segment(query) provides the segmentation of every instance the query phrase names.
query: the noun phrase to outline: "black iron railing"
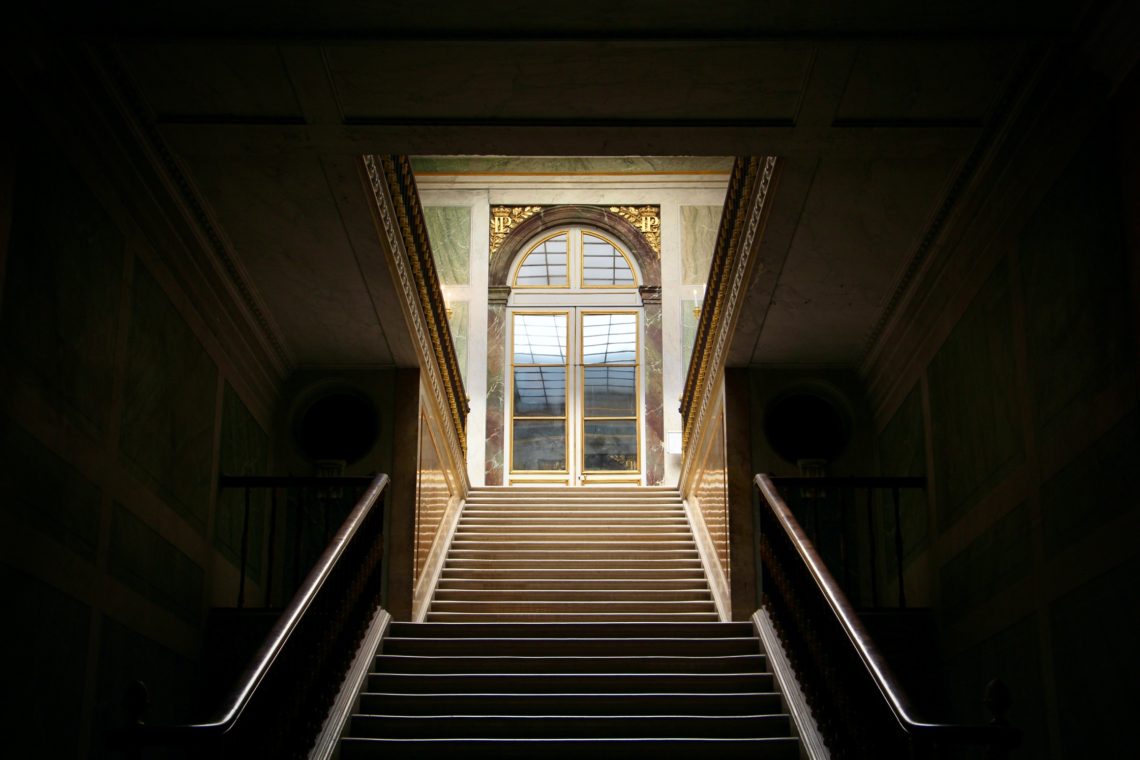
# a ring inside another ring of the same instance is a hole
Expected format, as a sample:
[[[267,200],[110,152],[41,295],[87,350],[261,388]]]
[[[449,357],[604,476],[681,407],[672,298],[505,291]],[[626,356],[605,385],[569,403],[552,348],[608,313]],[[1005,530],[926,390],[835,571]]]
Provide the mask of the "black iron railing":
[[[1011,702],[1006,688],[995,679],[987,688],[986,703],[995,717],[990,724],[974,725],[931,722],[920,718],[817,550],[768,475],[756,475],[755,483],[760,492],[760,551],[763,588],[762,604],[771,616],[832,757],[841,760],[848,758],[935,758],[943,747],[982,746],[988,758],[1004,758],[1020,741],[1020,734],[1004,720]],[[782,479],[784,487],[836,487],[837,478]],[[847,479],[849,485],[866,480],[892,489],[894,479]],[[898,479],[897,487],[902,488],[908,479]]]
[[[828,477],[768,476],[807,532],[810,540],[839,581],[849,598],[858,599],[863,596],[860,586],[854,579],[866,579],[868,589],[860,607],[907,607],[905,575],[906,544],[902,495],[906,491],[924,491],[927,479],[920,476],[894,477]],[[895,590],[893,604],[885,589],[879,590],[880,566],[889,585],[889,572],[893,569]],[[859,537],[861,520],[865,522],[865,542]]]
[[[335,697],[364,631],[379,605],[383,570],[383,496],[388,484],[387,474],[374,477],[283,611],[277,623],[224,702],[208,720],[195,724],[157,725],[146,722],[146,685],[137,682],[128,696],[131,723],[112,737],[111,746],[126,751],[130,757],[141,757],[145,746],[191,746],[200,756],[244,758],[252,757],[305,758]],[[230,485],[266,486],[269,479],[255,478],[245,481],[235,478]],[[296,485],[299,479],[288,479],[288,485]]]
[[[265,547],[264,575],[258,572],[252,580],[260,584],[261,593],[253,604],[263,607],[281,606],[276,597],[287,601],[299,586],[304,575],[331,538],[333,532],[373,481],[373,476],[341,476],[331,477],[222,475],[219,479],[219,502],[227,493],[240,492],[242,509],[241,536],[238,551],[239,573],[235,606],[240,609],[251,605],[246,591],[254,563],[253,554]],[[255,506],[268,509],[267,519],[257,519],[262,513]],[[255,532],[261,535],[262,541],[253,541]]]

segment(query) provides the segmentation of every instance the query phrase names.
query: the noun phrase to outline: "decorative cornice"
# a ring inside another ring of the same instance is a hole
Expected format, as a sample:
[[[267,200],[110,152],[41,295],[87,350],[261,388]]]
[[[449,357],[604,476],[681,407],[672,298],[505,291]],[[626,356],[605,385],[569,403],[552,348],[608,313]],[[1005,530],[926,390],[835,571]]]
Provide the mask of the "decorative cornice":
[[[723,367],[725,346],[735,319],[741,292],[765,213],[768,193],[777,163],[776,157],[741,157],[735,162],[726,197],[725,207],[711,264],[705,303],[702,309],[681,404],[683,423],[683,448],[688,459],[690,441],[699,439],[719,373]]]
[[[404,300],[405,311],[409,316],[432,394],[440,409],[449,412],[452,424],[446,426],[449,446],[456,463],[464,463],[466,447],[465,424],[469,407],[458,366],[458,361],[446,318],[446,309],[439,283],[410,164],[405,156],[366,156],[363,160],[383,232]]]
[[[608,210],[624,218],[637,228],[659,259],[661,254],[660,219],[660,205],[646,205],[644,206],[610,206]]]
[[[490,206],[490,238],[489,254],[492,259],[510,232],[521,222],[541,211],[544,206]]]
[[[607,211],[627,221],[641,236],[659,260],[661,253],[660,224],[660,205],[645,205],[641,206],[591,206],[581,207]],[[554,206],[530,205],[528,206],[490,206],[490,238],[489,253],[492,260],[508,237],[522,222]]]

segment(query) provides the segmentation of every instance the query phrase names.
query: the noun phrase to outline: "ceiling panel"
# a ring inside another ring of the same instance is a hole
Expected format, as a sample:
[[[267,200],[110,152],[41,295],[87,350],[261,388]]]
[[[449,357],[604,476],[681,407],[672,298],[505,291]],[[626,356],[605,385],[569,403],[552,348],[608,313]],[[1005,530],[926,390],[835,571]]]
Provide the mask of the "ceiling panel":
[[[349,243],[319,159],[313,156],[278,157],[271,162],[195,158],[190,166],[197,185],[233,245],[234,251],[278,324],[300,364],[392,365],[392,358]]]
[[[982,120],[990,111],[1019,53],[1019,46],[1002,42],[929,42],[887,43],[863,46],[857,53],[837,115],[839,120]]]
[[[916,249],[958,162],[949,155],[919,163],[898,159],[869,160],[837,159],[825,162],[818,170],[784,264],[751,362],[758,364],[804,364],[853,365],[861,358],[864,345],[893,290],[900,272]]]
[[[138,85],[159,118],[182,117],[217,117],[287,119],[300,119],[301,112],[276,45],[260,44],[181,43],[149,44],[132,43],[119,46],[119,50]]]
[[[667,42],[443,42],[400,42],[371,46],[342,46],[326,48],[331,75],[346,117],[356,119],[572,119],[736,119],[788,121],[794,118],[814,48],[808,44],[722,44]]]

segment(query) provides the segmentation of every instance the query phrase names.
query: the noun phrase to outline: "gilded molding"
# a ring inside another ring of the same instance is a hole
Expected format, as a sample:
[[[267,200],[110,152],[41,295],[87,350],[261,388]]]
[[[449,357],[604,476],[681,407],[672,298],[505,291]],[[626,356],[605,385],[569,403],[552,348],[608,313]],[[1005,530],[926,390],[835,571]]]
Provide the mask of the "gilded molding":
[[[738,158],[735,164],[727,193],[725,207],[710,268],[709,283],[697,330],[693,353],[682,397],[681,410],[683,421],[683,449],[688,455],[690,440],[699,439],[724,359],[724,352],[737,310],[739,299],[766,207],[766,201],[777,162],[774,156],[762,158],[756,157]]]
[[[433,396],[441,409],[450,413],[452,424],[447,428],[450,447],[456,462],[464,463],[466,447],[465,424],[469,408],[458,367],[458,363],[446,317],[446,305],[443,299],[410,165],[405,156],[367,156],[363,159],[382,229],[391,252],[391,258],[420,351],[425,360],[424,367]]]
[[[490,255],[492,259],[510,232],[521,222],[540,212],[545,207],[541,206],[490,206]]]
[[[660,219],[660,206],[654,205],[644,206],[610,206],[607,210],[624,218],[637,228],[659,259],[661,255]]]
[[[661,253],[660,224],[660,205],[646,205],[644,206],[598,206],[592,207],[615,214],[631,224],[642,236],[659,260]],[[489,246],[490,258],[493,258],[511,232],[522,222],[551,207],[534,205],[530,206],[490,206],[490,242]]]

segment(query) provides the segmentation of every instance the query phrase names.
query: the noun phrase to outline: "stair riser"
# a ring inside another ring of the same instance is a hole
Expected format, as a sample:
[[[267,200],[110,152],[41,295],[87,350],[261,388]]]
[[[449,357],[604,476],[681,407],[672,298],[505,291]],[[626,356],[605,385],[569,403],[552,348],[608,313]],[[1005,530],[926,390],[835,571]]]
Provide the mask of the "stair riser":
[[[620,589],[585,590],[546,589],[526,590],[510,588],[498,590],[438,589],[434,598],[436,602],[445,601],[494,601],[502,603],[536,601],[597,601],[604,602],[635,601],[678,602],[711,601],[708,589],[699,589],[688,591],[680,590]]]
[[[456,612],[489,613],[517,612],[522,613],[606,613],[629,612],[637,613],[652,612],[716,612],[712,600],[698,601],[570,601],[548,600],[522,601],[482,601],[436,600],[431,607],[431,613]]]
[[[751,673],[737,674],[557,674],[431,674],[371,673],[367,678],[367,690],[371,692],[434,693],[595,693],[682,693],[703,692],[708,693],[765,692],[773,690],[772,675]]]
[[[746,672],[767,673],[767,662],[760,654],[722,657],[620,656],[589,657],[557,656],[548,657],[490,656],[482,654],[467,656],[429,656],[399,655],[386,652],[375,658],[373,668],[375,672],[398,673],[504,673],[509,674],[572,673],[737,673]]]
[[[515,569],[530,570],[555,571],[560,573],[567,570],[602,570],[605,577],[617,577],[608,575],[610,570],[639,570],[644,571],[667,570],[692,570],[700,572],[702,567],[699,558],[685,559],[617,559],[611,558],[595,559],[521,558],[495,558],[449,557],[445,565],[445,571],[469,568],[503,571]]]
[[[562,622],[585,623],[652,622],[670,623],[681,622],[716,622],[718,618],[716,613],[638,613],[630,612],[608,613],[567,613],[563,612],[547,613],[536,612],[516,613],[428,612],[427,622],[442,623],[531,623]]]
[[[643,717],[626,716],[620,717],[456,717],[448,716],[430,717],[353,715],[350,726],[353,735],[363,737],[413,738],[432,738],[436,739],[474,737],[489,738],[578,738],[586,736],[601,738],[650,738],[666,736],[692,736],[726,738],[765,737],[786,737],[790,731],[787,715],[771,715],[736,717],[695,717],[677,716]]]
[[[382,649],[385,654],[453,656],[678,656],[702,657],[707,656],[752,655],[758,652],[758,644],[755,638],[679,639],[567,639],[467,638],[386,638]]]
[[[619,560],[627,561],[639,559],[654,560],[678,559],[700,561],[696,549],[674,549],[670,548],[652,549],[634,548],[592,549],[567,549],[528,545],[526,549],[505,547],[496,549],[474,549],[452,548],[448,554],[448,561],[467,559],[476,560]]]
[[[483,638],[487,637],[528,639],[535,638],[630,638],[634,639],[657,638],[734,638],[751,637],[755,635],[750,622],[712,622],[690,623],[677,621],[670,625],[630,623],[614,623],[610,624],[548,623],[537,624],[521,623],[469,624],[454,623],[435,624],[392,622],[388,635],[394,637]]]
[[[663,568],[659,569],[629,568],[571,568],[561,569],[539,568],[519,568],[513,569],[458,567],[445,568],[440,581],[487,582],[529,581],[542,582],[553,580],[568,583],[580,581],[612,583],[625,583],[631,581],[682,583],[700,582],[704,586],[704,576],[698,562],[696,567]]]
[[[714,757],[718,760],[799,760],[799,741],[791,738],[713,739],[445,739],[432,740],[412,739],[363,739],[349,738],[342,741],[340,757],[345,760],[439,757],[495,760],[534,759],[540,757],[544,760],[580,760],[584,757],[603,758],[620,758],[624,760],[659,760],[675,758]]]
[[[552,590],[567,591],[640,590],[654,593],[668,591],[708,593],[707,585],[697,580],[595,579],[577,579],[571,580],[559,578],[543,579],[502,579],[442,577],[437,587],[437,599],[440,593],[456,591],[486,591],[490,592],[511,591],[523,592]]]
[[[462,715],[485,714],[510,715],[656,715],[679,714],[717,715],[766,714],[778,713],[781,709],[780,697],[777,693],[689,694],[634,693],[624,694],[541,694],[529,693],[507,694],[496,693],[478,694],[366,693],[360,696],[360,712],[374,714],[439,714]]]
[[[454,536],[454,541],[493,541],[516,540],[541,541],[549,539],[558,541],[577,540],[610,542],[619,541],[679,541],[692,542],[691,532],[674,527],[663,528],[659,530],[648,530],[635,526],[629,526],[625,528],[603,527],[590,531],[580,529],[574,526],[544,526],[525,525],[504,530],[490,528],[471,529],[461,526]]]

